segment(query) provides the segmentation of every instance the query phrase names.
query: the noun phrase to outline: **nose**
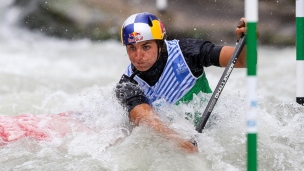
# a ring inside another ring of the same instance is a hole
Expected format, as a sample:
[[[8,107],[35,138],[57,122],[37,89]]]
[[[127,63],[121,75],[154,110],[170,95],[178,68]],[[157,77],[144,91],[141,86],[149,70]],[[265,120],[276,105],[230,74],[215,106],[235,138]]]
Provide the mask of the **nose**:
[[[139,47],[138,50],[137,48],[135,54],[136,52],[136,58],[138,59],[142,59],[143,58],[142,51]]]

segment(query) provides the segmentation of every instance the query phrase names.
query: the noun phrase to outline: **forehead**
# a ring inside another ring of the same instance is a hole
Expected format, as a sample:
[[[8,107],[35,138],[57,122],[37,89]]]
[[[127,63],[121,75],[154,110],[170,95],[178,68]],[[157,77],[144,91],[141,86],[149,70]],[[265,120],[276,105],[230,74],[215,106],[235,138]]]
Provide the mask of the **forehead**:
[[[127,46],[140,46],[150,44],[156,44],[156,41],[154,40],[148,40],[146,41],[138,42],[134,44],[127,44]]]

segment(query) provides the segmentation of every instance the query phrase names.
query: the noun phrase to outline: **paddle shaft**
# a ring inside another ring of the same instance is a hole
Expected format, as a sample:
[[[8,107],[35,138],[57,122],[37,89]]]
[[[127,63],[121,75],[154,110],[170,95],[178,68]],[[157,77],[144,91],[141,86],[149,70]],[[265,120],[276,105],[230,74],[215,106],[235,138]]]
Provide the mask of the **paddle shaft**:
[[[201,133],[207,122],[215,105],[216,104],[223,89],[228,80],[229,77],[240,54],[245,44],[245,35],[243,35],[240,39],[231,58],[220,79],[207,105],[200,121],[196,128],[196,130],[200,133]]]

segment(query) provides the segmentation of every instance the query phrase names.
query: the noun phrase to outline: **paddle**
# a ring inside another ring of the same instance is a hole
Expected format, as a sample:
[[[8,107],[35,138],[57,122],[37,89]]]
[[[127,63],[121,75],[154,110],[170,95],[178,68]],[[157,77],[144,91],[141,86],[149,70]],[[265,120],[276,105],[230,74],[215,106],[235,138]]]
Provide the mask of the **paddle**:
[[[207,105],[199,123],[196,128],[196,129],[200,134],[202,131],[202,130],[205,126],[217,101],[224,87],[227,82],[230,75],[239,56],[245,44],[245,35],[243,35],[240,39],[230,60],[227,66],[224,71],[222,76],[219,81]]]

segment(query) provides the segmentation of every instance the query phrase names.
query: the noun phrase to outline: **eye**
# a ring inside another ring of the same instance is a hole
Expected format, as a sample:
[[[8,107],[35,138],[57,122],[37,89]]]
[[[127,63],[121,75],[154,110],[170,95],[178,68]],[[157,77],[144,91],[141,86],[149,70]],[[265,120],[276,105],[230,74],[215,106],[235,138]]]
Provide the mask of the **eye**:
[[[146,45],[144,46],[143,47],[144,50],[149,50],[150,48],[150,46]]]
[[[127,46],[127,49],[133,51],[137,49],[133,46]]]

